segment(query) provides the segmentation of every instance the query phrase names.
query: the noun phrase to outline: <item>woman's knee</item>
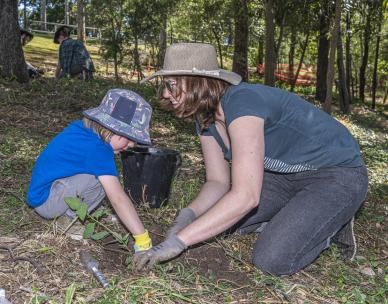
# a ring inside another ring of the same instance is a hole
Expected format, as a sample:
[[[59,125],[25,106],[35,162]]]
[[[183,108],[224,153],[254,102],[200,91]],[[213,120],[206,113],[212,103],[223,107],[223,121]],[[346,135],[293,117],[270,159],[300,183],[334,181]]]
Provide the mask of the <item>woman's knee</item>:
[[[262,271],[275,276],[290,275],[297,271],[292,271],[292,261],[289,259],[285,259],[284,256],[276,253],[267,252],[265,250],[256,252],[254,251],[252,259],[253,264]]]

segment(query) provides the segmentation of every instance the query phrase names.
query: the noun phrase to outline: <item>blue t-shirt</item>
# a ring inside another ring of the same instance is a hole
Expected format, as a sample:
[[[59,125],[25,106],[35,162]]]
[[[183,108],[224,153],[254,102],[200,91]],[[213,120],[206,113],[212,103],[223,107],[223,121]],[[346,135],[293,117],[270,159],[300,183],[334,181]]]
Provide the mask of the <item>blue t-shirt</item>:
[[[110,175],[116,176],[118,175],[114,159],[114,152],[110,144],[105,142],[95,133],[90,129],[84,127],[83,122],[79,120],[73,122],[60,133],[52,139],[52,140],[43,151],[38,158],[33,169],[27,196],[27,203],[32,207],[36,207],[42,205],[48,198],[51,186],[55,180],[79,174],[90,174],[95,176]]]
[[[305,100],[290,92],[267,86],[242,83],[238,85],[230,86],[221,99],[221,105],[224,112],[227,127],[236,119],[243,116],[256,116],[264,119],[264,129],[265,151],[264,166],[266,170],[284,173],[299,172],[328,167],[358,167],[364,164],[360,154],[360,150],[358,144],[347,129],[338,121]],[[232,160],[232,151],[227,149],[217,131],[214,124],[210,124],[209,128],[199,133],[206,136],[214,136],[224,152],[225,159]]]

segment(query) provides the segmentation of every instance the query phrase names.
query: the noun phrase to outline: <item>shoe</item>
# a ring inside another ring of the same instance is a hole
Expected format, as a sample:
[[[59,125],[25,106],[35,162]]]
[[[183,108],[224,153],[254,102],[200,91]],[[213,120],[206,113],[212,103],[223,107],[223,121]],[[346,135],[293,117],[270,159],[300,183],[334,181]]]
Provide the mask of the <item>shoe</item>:
[[[357,245],[354,230],[354,216],[349,222],[340,229],[332,239],[332,242],[336,245],[340,252],[343,259],[346,260],[353,261],[356,255],[357,247]]]
[[[62,234],[65,234],[71,238],[71,239],[79,241],[83,239],[83,235],[85,228],[78,220],[78,218],[73,219],[65,215],[60,217],[56,219],[55,224],[56,229]]]

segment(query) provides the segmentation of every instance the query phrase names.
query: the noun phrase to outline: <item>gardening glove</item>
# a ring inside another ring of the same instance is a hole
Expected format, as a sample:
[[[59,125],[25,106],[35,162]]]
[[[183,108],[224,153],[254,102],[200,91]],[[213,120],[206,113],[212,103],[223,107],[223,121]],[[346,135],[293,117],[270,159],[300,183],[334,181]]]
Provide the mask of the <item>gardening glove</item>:
[[[187,247],[179,238],[179,237],[173,234],[163,242],[147,251],[136,254],[133,259],[134,267],[137,271],[144,269],[148,269],[152,268],[155,263],[163,262],[164,261],[169,260],[177,256],[184,251]]]
[[[150,238],[147,230],[144,230],[146,231],[142,234],[136,235],[133,236],[135,240],[134,249],[135,253],[143,252],[152,248],[152,241]]]
[[[166,233],[166,238],[168,238],[172,235],[175,235],[184,228],[190,224],[196,219],[196,215],[192,209],[187,207],[182,209],[181,209],[178,215],[173,222],[171,226]]]

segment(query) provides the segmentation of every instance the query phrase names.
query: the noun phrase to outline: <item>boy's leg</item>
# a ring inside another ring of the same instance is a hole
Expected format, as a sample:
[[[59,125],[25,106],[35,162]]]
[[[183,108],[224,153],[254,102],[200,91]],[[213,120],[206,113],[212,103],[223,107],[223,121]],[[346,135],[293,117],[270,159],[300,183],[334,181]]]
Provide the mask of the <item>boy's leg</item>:
[[[88,205],[88,211],[91,211],[97,207],[105,196],[105,193],[103,187],[95,176],[87,174],[80,174],[57,180],[52,185],[49,196],[45,203],[34,210],[44,218],[51,219],[58,217],[66,213],[67,216],[74,218],[76,215],[64,201],[64,197],[79,197],[82,201]]]
[[[304,184],[303,189],[296,194],[285,207],[276,214],[264,229],[254,247],[253,254],[253,263],[263,271],[276,275],[289,275],[295,273],[315,260],[322,251],[329,246],[330,240],[353,216],[364,200],[367,191],[368,179],[365,167],[358,168],[338,168],[324,169],[313,172],[305,172],[294,175],[294,184],[299,185]]]
[[[291,186],[293,186],[288,179],[286,174],[281,174],[268,172],[264,172],[263,182],[259,205],[235,225],[231,230],[232,231],[242,235],[256,231],[262,227],[263,223],[267,222],[285,206],[296,193],[296,190]]]

